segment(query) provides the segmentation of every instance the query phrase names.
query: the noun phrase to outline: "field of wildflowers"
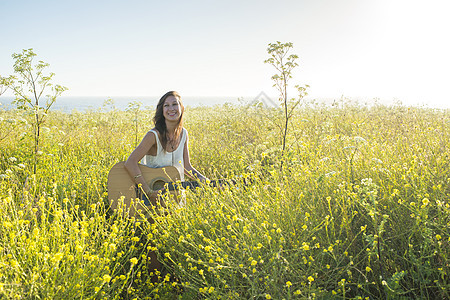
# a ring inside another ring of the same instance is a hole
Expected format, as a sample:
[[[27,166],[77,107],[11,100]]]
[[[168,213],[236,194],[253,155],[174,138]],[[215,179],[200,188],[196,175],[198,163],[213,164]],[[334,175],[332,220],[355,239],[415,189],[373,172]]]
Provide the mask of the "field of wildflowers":
[[[109,209],[106,186],[108,171],[116,162],[125,160],[151,125],[152,110],[66,112],[50,111],[43,126],[36,175],[33,174],[33,116],[17,110],[0,110],[0,299],[347,299],[450,299],[450,241],[450,111],[398,106],[389,107],[378,105],[367,107],[343,102],[331,107],[310,104],[298,108],[288,131],[287,148],[281,158],[281,128],[276,124],[282,118],[275,109],[226,105],[211,107],[187,108],[185,126],[190,134],[190,152],[193,165],[210,178],[246,178],[250,184],[216,188],[205,187],[186,193],[186,207],[168,206],[168,214],[155,214],[152,221],[128,219]],[[149,252],[155,251],[164,267],[160,273],[148,269]]]

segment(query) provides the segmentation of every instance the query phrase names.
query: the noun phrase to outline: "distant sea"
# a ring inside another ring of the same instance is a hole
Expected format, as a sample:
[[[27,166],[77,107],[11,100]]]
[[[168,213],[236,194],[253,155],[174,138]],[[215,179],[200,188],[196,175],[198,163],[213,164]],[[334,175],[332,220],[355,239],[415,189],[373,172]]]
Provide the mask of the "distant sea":
[[[60,96],[52,106],[50,110],[57,110],[69,113],[75,110],[81,112],[85,112],[91,110],[100,110],[107,111],[114,109],[125,110],[132,102],[139,102],[142,108],[155,108],[160,96],[125,97],[125,96],[118,97],[84,96]],[[275,97],[268,97],[265,93],[261,93],[255,97],[219,96],[186,96],[182,98],[185,106],[190,107],[209,106],[222,105],[228,103],[234,105],[246,105],[254,103],[257,101],[268,107],[280,106]],[[381,99],[358,97],[345,100],[365,106],[371,106],[375,104],[416,106],[432,108],[445,109],[450,108],[449,104],[434,105],[430,103],[422,103],[410,104],[398,102],[393,99]],[[330,105],[334,103],[340,103],[343,99],[335,98],[314,98],[307,97],[304,101],[311,103]],[[10,96],[0,96],[0,109],[10,109],[16,107],[12,103],[14,98]],[[42,107],[45,103],[45,99],[40,103]]]
[[[70,112],[74,110],[82,112],[90,110],[97,110],[101,108],[107,111],[112,109],[113,107],[120,110],[124,110],[133,102],[140,102],[142,108],[149,107],[155,108],[160,97],[155,96],[155,97],[148,96],[144,97],[105,97],[71,96],[60,96],[52,106],[50,110],[59,110],[65,112]],[[245,104],[255,99],[248,97],[220,97],[214,96],[210,97],[202,96],[197,97],[193,96],[182,97],[184,106],[198,107],[199,106],[207,106],[222,105],[226,103],[235,104],[241,104],[242,100]],[[0,109],[10,109],[16,107],[12,103],[14,99],[13,97],[8,97],[0,96]],[[41,100],[42,106],[45,105],[45,99]],[[106,101],[109,99],[113,101]]]

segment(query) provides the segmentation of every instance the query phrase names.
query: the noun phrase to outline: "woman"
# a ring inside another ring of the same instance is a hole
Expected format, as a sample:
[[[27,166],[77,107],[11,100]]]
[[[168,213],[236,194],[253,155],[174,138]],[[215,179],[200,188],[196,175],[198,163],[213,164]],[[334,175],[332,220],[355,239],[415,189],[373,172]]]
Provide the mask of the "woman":
[[[125,167],[136,184],[141,186],[151,203],[155,206],[158,199],[157,193],[152,191],[144,179],[138,166],[139,160],[143,164],[152,167],[157,168],[169,166],[175,166],[179,171],[182,182],[185,174],[192,178],[199,179],[203,181],[207,178],[191,166],[188,148],[188,135],[186,130],[183,126],[183,121],[184,107],[181,101],[180,95],[174,91],[170,91],[164,95],[158,102],[154,118],[155,127],[146,134],[141,142],[131,154],[125,163]],[[156,282],[158,277],[158,271],[161,271],[161,264],[157,259],[157,254],[153,251],[147,252],[148,262],[148,267],[152,276],[152,281]],[[164,206],[164,202],[159,204]]]
[[[161,97],[158,103],[153,121],[156,126],[146,134],[141,142],[131,154],[125,163],[125,167],[136,184],[141,186],[153,205],[155,205],[157,200],[157,193],[152,191],[144,179],[138,166],[139,160],[143,164],[155,168],[159,168],[169,166],[175,166],[180,172],[181,181],[184,181],[185,174],[191,178],[205,181],[206,177],[200,173],[191,165],[188,148],[188,136],[187,131],[183,126],[184,107],[181,101],[181,97],[176,91],[170,91]]]

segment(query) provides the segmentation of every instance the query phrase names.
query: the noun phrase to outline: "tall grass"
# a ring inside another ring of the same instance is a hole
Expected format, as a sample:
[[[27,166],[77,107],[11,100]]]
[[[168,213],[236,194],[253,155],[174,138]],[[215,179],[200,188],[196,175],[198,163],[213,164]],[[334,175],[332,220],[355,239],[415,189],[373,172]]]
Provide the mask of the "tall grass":
[[[375,106],[369,108],[342,102],[336,107],[306,106],[297,110],[289,131],[283,163],[280,159],[280,133],[273,120],[281,117],[274,111],[261,108],[228,105],[187,109],[186,127],[189,132],[190,152],[193,165],[211,178],[237,179],[238,184],[217,189],[206,187],[187,192],[187,206],[170,206],[168,215],[155,214],[152,222],[129,220],[109,210],[106,187],[107,173],[114,163],[125,160],[134,147],[136,134],[141,138],[151,126],[152,110],[127,111],[50,112],[43,133],[38,173],[32,177],[32,137],[27,116],[18,111],[0,111],[0,297],[10,298],[79,299],[101,298],[140,299],[148,298],[217,299],[399,299],[404,298],[449,299],[449,275],[450,116],[448,111],[418,108]],[[148,251],[156,251],[164,267],[162,274],[148,269]],[[241,184],[240,178],[247,178],[248,185]]]

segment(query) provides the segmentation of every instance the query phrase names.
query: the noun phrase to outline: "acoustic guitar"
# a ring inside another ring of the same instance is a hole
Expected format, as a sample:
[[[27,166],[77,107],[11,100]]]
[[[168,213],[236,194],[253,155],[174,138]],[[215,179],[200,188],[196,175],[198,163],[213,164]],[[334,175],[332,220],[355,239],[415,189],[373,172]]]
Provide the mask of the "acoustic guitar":
[[[120,199],[122,199],[129,217],[133,217],[139,209],[144,215],[147,210],[146,206],[150,206],[150,201],[132,179],[124,166],[124,162],[119,162],[114,165],[109,172],[107,181],[108,199],[113,210],[118,209]],[[153,192],[161,191],[161,193],[168,191],[173,195],[175,199],[179,201],[180,196],[179,189],[194,189],[203,185],[197,181],[187,181],[181,182],[181,177],[177,168],[173,166],[169,166],[161,168],[151,168],[142,164],[138,164],[143,177]],[[208,185],[217,186],[230,183],[229,181],[221,180],[208,182]]]

